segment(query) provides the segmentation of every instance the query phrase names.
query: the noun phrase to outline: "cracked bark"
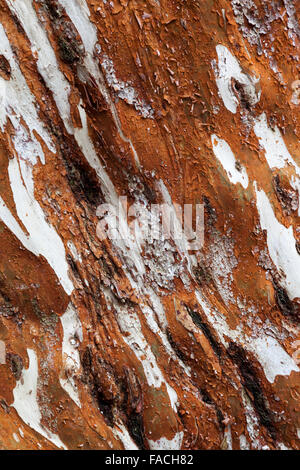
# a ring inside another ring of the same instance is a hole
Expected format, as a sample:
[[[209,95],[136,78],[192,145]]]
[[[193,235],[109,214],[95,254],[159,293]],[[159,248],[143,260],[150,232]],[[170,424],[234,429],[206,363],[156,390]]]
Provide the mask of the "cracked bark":
[[[0,448],[5,449],[164,449],[299,449],[299,301],[300,297],[299,160],[299,14],[294,1],[230,1],[115,0],[111,2],[84,0],[0,0],[0,342]],[[172,240],[133,242],[128,246],[121,241],[99,240],[97,207],[104,203],[117,206],[119,196],[127,196],[129,204],[140,203],[148,214],[151,204],[169,201],[179,204],[205,204],[205,241],[202,249],[190,252]]]

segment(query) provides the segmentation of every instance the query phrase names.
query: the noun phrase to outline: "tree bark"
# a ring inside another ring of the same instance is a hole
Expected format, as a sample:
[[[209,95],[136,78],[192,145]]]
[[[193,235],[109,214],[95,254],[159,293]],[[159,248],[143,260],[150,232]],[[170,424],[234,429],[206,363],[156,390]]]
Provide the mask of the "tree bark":
[[[300,209],[299,102],[299,13],[293,0],[202,1],[156,0],[0,0],[0,251],[0,445],[1,449],[299,449],[299,416]],[[148,222],[153,204],[204,206],[204,245],[194,250],[177,237],[155,239],[124,236],[131,219],[122,213],[121,239],[103,238],[99,233],[102,203],[118,210],[120,196],[127,197],[128,208],[138,204]]]

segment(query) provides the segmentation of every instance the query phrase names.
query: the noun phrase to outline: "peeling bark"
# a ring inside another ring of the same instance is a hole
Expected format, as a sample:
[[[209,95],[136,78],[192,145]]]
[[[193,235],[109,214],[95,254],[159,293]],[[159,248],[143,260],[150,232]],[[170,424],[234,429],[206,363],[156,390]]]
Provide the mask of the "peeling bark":
[[[0,0],[0,306],[0,449],[299,449],[299,370],[300,252],[299,59],[299,13],[293,0],[202,1],[140,0],[93,1],[89,0]],[[204,247],[190,251],[186,239],[148,238],[126,238],[129,221],[120,210],[122,239],[101,239],[102,203],[118,210],[121,195],[150,221],[151,204],[204,205]]]

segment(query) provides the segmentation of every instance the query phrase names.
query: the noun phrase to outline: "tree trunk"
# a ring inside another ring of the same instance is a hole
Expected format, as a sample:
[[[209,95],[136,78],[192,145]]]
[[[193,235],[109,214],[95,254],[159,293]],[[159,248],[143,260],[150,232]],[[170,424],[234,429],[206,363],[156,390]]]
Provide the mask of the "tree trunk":
[[[202,1],[156,0],[0,0],[0,197],[0,448],[6,449],[299,449],[299,396],[300,228],[299,224],[300,158],[298,149],[300,88],[299,73],[299,13],[293,0]],[[193,208],[196,246],[188,232],[165,231],[164,213],[155,210],[170,209],[175,228],[181,227],[180,208]],[[155,220],[160,233],[156,238],[142,232]],[[204,211],[204,238],[195,229]]]

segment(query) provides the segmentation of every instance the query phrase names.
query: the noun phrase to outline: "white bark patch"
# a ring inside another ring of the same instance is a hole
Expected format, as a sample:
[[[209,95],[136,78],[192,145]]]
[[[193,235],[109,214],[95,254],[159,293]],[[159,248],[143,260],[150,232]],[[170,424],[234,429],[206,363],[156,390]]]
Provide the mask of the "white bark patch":
[[[125,450],[140,450],[132,439],[123,423],[119,423],[114,427],[113,432],[113,434],[121,441],[123,445]]]
[[[222,344],[228,348],[228,343],[225,337],[242,345],[248,351],[253,353],[263,369],[268,382],[273,383],[278,375],[287,376],[293,371],[299,372],[299,369],[293,358],[289,356],[285,350],[280,344],[277,339],[272,336],[266,334],[263,329],[256,337],[247,337],[242,329],[239,325],[234,331],[230,329],[224,317],[212,307],[199,291],[196,291],[196,297],[209,321],[217,333]]]
[[[77,406],[81,408],[81,403],[79,398],[78,391],[73,375],[77,373],[80,369],[80,357],[78,349],[78,341],[82,341],[82,326],[76,311],[70,303],[66,311],[60,318],[62,324],[63,330],[62,355],[63,361],[63,367],[62,376],[60,379],[60,384],[76,404]]]
[[[271,169],[276,168],[280,169],[292,164],[296,174],[292,176],[290,183],[293,188],[298,191],[299,204],[298,207],[298,214],[300,217],[300,169],[290,154],[287,148],[283,138],[277,126],[273,129],[269,128],[265,113],[263,113],[256,120],[254,131],[261,145],[265,151],[265,157],[269,166]]]
[[[17,211],[18,216],[23,223],[30,235],[30,244],[33,248],[31,251],[38,255],[40,254],[44,256],[56,274],[62,286],[67,294],[70,295],[74,288],[68,274],[68,265],[66,261],[64,245],[54,228],[47,223],[43,212],[40,206],[34,197],[30,172],[25,167],[26,163],[20,161],[21,170],[23,170],[21,176],[18,160],[15,158],[10,160],[8,169],[10,182]],[[18,155],[22,155],[22,147],[18,147],[14,141],[16,150]],[[23,181],[25,182],[26,186],[24,186]]]
[[[253,106],[259,102],[261,92],[256,90],[256,85],[259,80],[244,73],[237,60],[225,46],[217,44],[216,49],[218,57],[218,66],[213,60],[213,68],[215,73],[217,86],[225,107],[232,113],[236,113],[239,102],[237,97],[232,88],[232,78],[242,85],[250,105]]]
[[[184,434],[183,432],[179,432],[170,440],[164,437],[162,437],[156,441],[155,441],[148,439],[149,446],[151,450],[180,450],[181,448],[182,443]]]
[[[299,168],[291,156],[286,146],[279,129],[276,125],[273,129],[269,128],[266,116],[264,112],[257,119],[254,127],[254,131],[259,140],[259,142],[265,151],[265,156],[267,161],[270,168],[282,168],[289,164],[290,164],[294,167],[297,174],[300,175],[300,170]]]
[[[295,5],[296,4],[297,6],[297,3],[292,0],[284,0],[284,5],[286,9],[288,17],[288,21],[287,23],[289,31],[289,36],[292,40],[294,46],[296,47],[298,41],[300,37],[300,28],[299,24],[297,20],[297,11]]]
[[[21,378],[18,381],[13,391],[14,398],[14,402],[11,406],[15,408],[21,419],[30,427],[50,441],[59,448],[62,447],[66,450],[66,447],[57,435],[48,430],[41,425],[41,415],[37,399],[38,364],[35,350],[27,349],[29,360],[29,365],[28,369],[23,369]]]
[[[241,434],[239,438],[240,446],[240,450],[250,450],[250,447],[248,443],[245,435],[243,434]]]
[[[119,208],[119,199],[112,182],[100,163],[92,142],[89,136],[87,118],[86,113],[82,106],[79,105],[78,108],[82,124],[82,128],[76,128],[74,134],[77,142],[91,167],[94,168],[101,183],[102,189],[106,197],[107,202],[111,204],[118,212]],[[136,243],[131,238],[124,211],[120,212],[121,217],[119,220],[119,230],[121,238],[115,242],[118,249],[122,251],[123,255],[127,258],[126,265],[133,268],[139,275],[143,275],[145,272],[145,267],[142,259],[140,255],[140,249]]]
[[[148,325],[154,334],[155,334],[159,337],[165,350],[174,361],[179,363],[182,368],[185,372],[187,376],[191,377],[191,368],[185,365],[183,361],[177,357],[169,342],[165,333],[161,331],[155,319],[154,311],[149,307],[143,304],[140,304],[140,307],[146,319]]]
[[[229,424],[226,429],[224,433],[224,439],[226,442],[227,446],[227,450],[232,450],[232,440],[231,425]]]
[[[41,137],[52,152],[55,152],[55,148],[48,133],[44,127],[38,116],[35,102],[35,98],[32,94],[22,73],[17,63],[2,24],[0,24],[0,54],[4,55],[11,67],[11,75],[9,80],[5,80],[0,76],[0,127],[3,132],[8,117],[13,120],[13,125],[20,122],[20,118],[22,117],[30,131],[30,137],[34,146],[34,156],[40,156],[42,163],[44,158],[41,146],[34,136],[33,131],[35,130]]]
[[[116,126],[120,136],[123,141],[129,144],[132,150],[137,166],[139,166],[139,157],[130,139],[125,136],[122,130],[121,123],[115,106],[106,87],[104,79],[100,71],[98,62],[94,57],[94,52],[95,48],[100,46],[97,42],[97,32],[95,26],[89,21],[90,12],[85,0],[75,0],[71,2],[67,0],[60,0],[60,4],[64,7],[66,12],[80,35],[87,54],[84,56],[84,65],[86,69],[94,79],[102,95],[109,106]]]
[[[206,262],[209,266],[216,286],[226,305],[232,304],[236,304],[236,297],[232,288],[232,285],[234,281],[233,273],[238,264],[238,261],[235,256],[234,247],[235,243],[230,234],[224,235],[215,234],[214,242],[210,244],[209,251],[206,256]]]
[[[7,4],[11,10],[17,17],[21,23],[32,46],[32,50],[33,54],[37,53],[37,67],[47,86],[52,92],[61,117],[66,125],[67,131],[70,127],[70,120],[69,122],[70,108],[68,98],[70,91],[70,87],[57,65],[56,57],[48,39],[47,35],[39,21],[32,5],[32,0],[7,0]]]
[[[73,242],[71,240],[67,242],[67,245],[70,250],[71,253],[75,261],[82,262],[82,258],[80,254],[78,252]]]
[[[222,165],[226,172],[229,179],[231,183],[235,184],[239,183],[246,189],[248,186],[248,176],[246,170],[244,166],[238,166],[238,163],[229,145],[224,140],[220,139],[215,135],[212,135],[211,138],[213,149],[215,155]]]
[[[289,376],[292,371],[299,371],[299,369],[294,361],[286,352],[274,337],[265,335],[252,339],[252,343],[247,344],[247,349],[255,354],[263,368],[266,376],[269,382],[273,383],[277,375]]]
[[[292,449],[284,445],[286,444],[282,443],[278,443],[277,446],[278,444],[278,449],[281,450],[292,450]]]
[[[274,213],[268,198],[263,190],[257,190],[256,184],[255,186],[257,201],[257,207],[260,218],[260,224],[262,229],[267,231],[267,241],[269,253],[271,258],[279,272],[283,272],[285,277],[281,282],[285,287],[290,298],[293,299],[300,296],[300,279],[299,275],[300,269],[300,258],[295,246],[295,239],[293,233],[293,228],[291,225],[288,229],[278,221]]]
[[[175,391],[165,380],[161,371],[158,366],[156,359],[152,351],[143,334],[140,321],[138,317],[134,311],[130,311],[125,307],[119,306],[115,308],[117,316],[116,316],[118,324],[123,335],[123,339],[133,352],[141,363],[143,367],[147,382],[150,387],[154,387],[159,389],[162,386],[163,382],[166,386],[172,408],[176,413],[177,409],[178,398]],[[108,292],[106,292],[107,303],[108,305],[113,304]]]
[[[55,272],[67,294],[70,295],[73,289],[73,285],[68,275],[68,265],[66,261],[64,246],[59,236],[52,226],[46,221],[44,212],[34,197],[34,183],[32,173],[32,167],[37,163],[38,159],[45,164],[45,158],[40,144],[33,134],[34,129],[41,136],[51,151],[55,151],[51,139],[38,118],[34,97],[31,93],[27,84],[16,62],[7,37],[0,23],[0,51],[9,61],[11,68],[11,80],[3,80],[0,76],[0,100],[2,105],[0,109],[0,125],[3,130],[8,117],[15,128],[15,135],[12,140],[16,153],[19,156],[9,161],[8,173],[18,216],[28,231],[29,237],[23,233],[22,229],[12,216],[1,199],[0,204],[0,214],[3,220],[24,245],[28,249],[36,255],[43,255]],[[22,116],[29,129],[29,134],[20,122]]]
[[[179,252],[187,263],[187,269],[190,274],[192,274],[192,269],[197,263],[196,256],[189,254],[189,244],[184,232],[182,229],[182,223],[178,218],[176,212],[173,208],[173,202],[166,186],[162,180],[158,180],[157,187],[160,192],[162,196],[163,202],[169,205],[174,217],[173,219],[175,227],[175,233],[182,233],[182,237],[173,239],[174,242],[177,247]]]
[[[291,87],[293,91],[291,99],[290,98],[291,103],[297,106],[300,104],[300,80],[295,80],[291,85]]]
[[[6,346],[4,341],[0,340],[0,364],[5,364],[6,362]]]
[[[30,241],[30,237],[26,236],[19,224],[13,216],[7,207],[0,195],[0,218],[5,224],[15,235],[21,242],[24,247],[29,250],[36,254],[35,250]]]
[[[71,293],[71,285],[67,277],[63,278],[59,277],[59,271],[56,262],[64,264],[64,258],[58,254],[52,253],[51,247],[49,243],[49,235],[48,231],[43,231],[43,223],[39,226],[39,219],[31,219],[31,223],[30,225],[31,231],[30,236],[26,235],[7,207],[0,195],[0,217],[8,228],[9,228],[20,241],[25,248],[37,256],[43,253],[50,265],[53,264],[54,269],[67,293]],[[27,208],[30,207],[30,211],[37,211],[37,215],[41,217],[43,216],[40,206],[32,201],[28,202],[29,197],[20,180],[19,168],[15,163],[15,167],[11,166],[10,169],[14,179],[14,186],[21,194],[25,194],[26,201],[22,201],[22,196],[19,197],[23,204],[27,203]],[[55,236],[56,232],[51,232],[55,235],[51,237],[51,243],[55,242],[53,246],[56,246],[57,237]],[[45,252],[42,251],[43,246],[48,250],[49,257],[45,256]],[[41,231],[43,234],[45,245],[43,245],[43,240],[41,237]],[[25,211],[25,217],[28,218],[28,212]],[[14,168],[17,170],[14,176]],[[24,209],[24,206],[20,206]],[[32,213],[30,212],[31,216],[32,218]]]
[[[259,439],[259,434],[260,424],[257,417],[256,413],[251,403],[250,399],[244,390],[242,390],[242,399],[246,417],[247,429],[251,443],[253,448],[258,449],[263,449]]]
[[[112,60],[105,55],[101,64],[105,72],[106,79],[108,84],[114,91],[119,98],[123,100],[128,104],[134,106],[137,111],[141,114],[143,118],[153,118],[154,112],[150,105],[148,105],[142,100],[139,97],[133,86],[117,78]]]
[[[59,2],[65,10],[73,23],[83,41],[85,48],[86,52],[91,56],[93,56],[94,48],[97,41],[97,29],[95,25],[90,21],[90,13],[89,8],[85,0],[72,0],[71,2],[68,0],[59,0]]]

